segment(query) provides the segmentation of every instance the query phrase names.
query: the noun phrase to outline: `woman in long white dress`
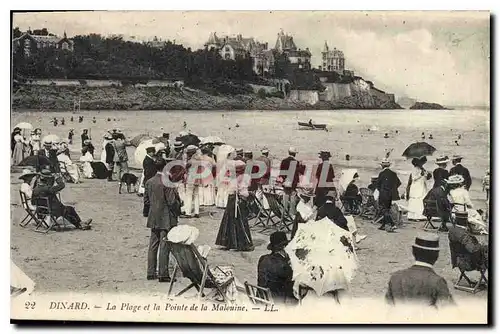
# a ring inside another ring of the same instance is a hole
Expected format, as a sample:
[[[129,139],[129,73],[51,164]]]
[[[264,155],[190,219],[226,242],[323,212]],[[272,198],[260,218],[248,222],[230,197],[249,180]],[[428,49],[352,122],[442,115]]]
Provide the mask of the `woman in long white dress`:
[[[19,165],[19,163],[23,161],[23,159],[27,157],[25,146],[27,146],[28,143],[23,137],[20,130],[16,130],[16,131],[13,138],[15,142],[13,153],[12,158],[13,156],[13,164],[15,165]]]
[[[57,156],[58,161],[64,163],[68,173],[70,175],[72,183],[79,183],[80,181],[80,175],[78,169],[78,167],[74,164],[73,163],[68,155],[68,149],[64,149],[66,150],[60,151],[60,152]]]
[[[85,146],[82,150],[82,156],[79,158],[82,163],[83,176],[88,179],[93,178],[93,169],[91,165],[91,162],[93,162],[93,158],[92,156],[86,147]]]
[[[212,171],[216,164],[214,159],[208,155],[210,151],[208,148],[203,148],[202,151],[201,160],[204,168],[210,169],[210,174],[202,178],[200,189],[200,205],[207,206],[211,206],[215,205],[215,188],[213,175]]]
[[[408,183],[410,188],[407,191],[408,204],[407,208],[408,212],[408,220],[425,220],[426,218],[423,214],[424,207],[423,200],[426,195],[428,191],[426,181],[432,176],[423,168],[423,164],[426,160],[414,158],[411,163],[414,167],[410,175]]]
[[[228,145],[221,145],[217,153],[217,171],[216,175],[217,185],[217,190],[215,202],[216,207],[222,208],[226,207],[229,194],[229,172],[230,166],[234,165],[234,160],[232,160],[231,155],[234,155],[234,148]]]
[[[455,204],[453,208],[455,212],[464,210],[464,205],[468,215],[468,222],[472,225],[473,232],[477,233],[488,234],[487,230],[488,230],[487,224],[483,221],[482,217],[477,210],[475,210],[472,202],[470,198],[469,193],[464,187],[464,180],[463,176],[459,175],[453,175],[448,178],[448,185],[450,189],[449,195],[451,203]]]
[[[37,128],[31,136],[30,143],[32,147],[33,153],[33,155],[36,155],[41,148],[41,129]]]

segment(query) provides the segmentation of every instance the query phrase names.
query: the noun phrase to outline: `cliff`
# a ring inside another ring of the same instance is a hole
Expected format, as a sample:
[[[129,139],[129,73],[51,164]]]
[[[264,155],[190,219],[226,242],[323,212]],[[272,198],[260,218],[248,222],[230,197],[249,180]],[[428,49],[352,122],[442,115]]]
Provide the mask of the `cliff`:
[[[81,101],[80,108],[84,110],[245,110],[296,110],[315,109],[311,105],[305,102],[283,99],[274,97],[266,98],[261,98],[254,94],[222,95],[213,95],[201,90],[193,89],[187,87],[182,89],[158,87],[82,87],[21,85],[12,95],[12,109],[66,110],[73,110],[74,101]]]
[[[323,101],[319,103],[319,108],[336,109],[403,109],[401,106],[392,100],[388,99],[382,99],[378,97],[365,92],[352,92],[352,95],[337,100],[327,101]]]
[[[409,109],[416,110],[451,110],[441,105],[436,103],[420,102],[416,102],[414,105],[409,108]]]

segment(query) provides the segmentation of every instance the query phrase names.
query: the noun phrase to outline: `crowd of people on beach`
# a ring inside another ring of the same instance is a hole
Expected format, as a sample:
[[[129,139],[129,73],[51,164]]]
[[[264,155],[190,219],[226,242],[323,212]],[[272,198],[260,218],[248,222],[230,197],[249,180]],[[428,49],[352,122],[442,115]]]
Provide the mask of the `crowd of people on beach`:
[[[359,233],[354,221],[345,216],[359,214],[364,201],[360,188],[369,189],[375,212],[373,221],[381,222],[379,229],[392,233],[398,229],[399,222],[393,219],[394,204],[404,197],[409,201],[406,207],[396,206],[408,213],[408,220],[424,220],[436,213],[429,213],[425,203],[434,200],[437,205],[437,215],[441,220],[440,232],[448,232],[448,222],[454,226],[449,231],[451,239],[457,226],[471,234],[488,233],[487,213],[475,209],[468,194],[472,181],[469,171],[462,164],[463,157],[455,154],[451,160],[453,167],[447,171],[448,156],[440,156],[435,161],[437,168],[431,173],[423,168],[427,160],[426,156],[411,159],[412,168],[405,194],[400,195],[401,179],[391,168],[390,151],[380,163],[380,174],[371,177],[371,184],[361,188],[358,172],[342,171],[341,176],[346,182],[334,183],[336,178],[330,151],[318,151],[318,161],[311,165],[297,159],[298,150],[293,147],[288,148],[288,156],[280,161],[277,173],[273,173],[273,165],[268,148],[262,148],[258,157],[254,158],[253,152],[220,143],[182,140],[191,134],[182,131],[173,142],[166,132],[145,148],[141,177],[133,182],[128,179],[131,174],[129,170],[127,148],[131,143],[118,128],[104,134],[100,159],[94,159],[95,150],[88,130],[84,129],[81,135],[81,154],[78,166],[72,162],[68,145],[73,145],[74,129],[69,130],[68,140],[51,135],[44,137],[40,128],[23,135],[26,129],[15,128],[11,137],[11,150],[13,165],[23,165],[23,161],[30,156],[36,157],[35,163],[23,170],[21,190],[30,201],[31,209],[35,210],[41,199],[48,198],[53,216],[83,230],[91,229],[92,219],[82,221],[74,207],[62,204],[58,195],[65,186],[65,182],[79,183],[82,178],[97,178],[121,183],[134,183],[138,186],[138,195],[143,197],[143,214],[151,231],[147,262],[147,279],[170,283],[175,278],[170,275],[168,267],[171,251],[167,236],[179,223],[179,219],[200,218],[200,206],[214,206],[225,209],[214,244],[225,249],[245,252],[254,250],[249,220],[257,217],[270,206],[265,195],[270,192],[279,195],[282,213],[291,218],[290,240],[294,237],[301,225],[327,218],[336,226],[352,235],[351,245],[353,250],[366,236]],[[276,300],[297,300],[297,294],[293,292],[293,273],[288,256],[284,250],[289,240],[285,232],[278,231],[271,234],[268,248],[272,254],[262,256],[258,263],[258,285],[269,289]],[[389,301],[408,298],[419,292],[410,288],[405,277],[433,265],[437,259],[438,248],[434,237],[418,236],[413,247],[417,267],[407,272],[395,274],[391,279],[387,295]],[[452,299],[441,279],[433,279],[425,296],[436,299]],[[489,201],[489,170],[482,182]],[[466,223],[456,224],[456,217],[466,212]],[[435,181],[429,190],[426,182],[431,179]],[[420,245],[427,242],[435,245],[431,248]]]

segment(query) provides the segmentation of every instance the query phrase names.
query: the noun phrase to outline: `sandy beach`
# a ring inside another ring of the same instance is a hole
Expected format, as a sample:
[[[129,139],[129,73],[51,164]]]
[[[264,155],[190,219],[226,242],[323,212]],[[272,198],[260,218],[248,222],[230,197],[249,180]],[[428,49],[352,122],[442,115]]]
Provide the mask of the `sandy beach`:
[[[463,164],[469,168],[473,179],[471,197],[477,208],[485,208],[485,198],[480,181],[489,165],[490,155],[489,112],[480,110],[457,110],[440,112],[407,110],[403,111],[319,111],[261,112],[257,111],[219,112],[186,111],[180,112],[140,111],[114,112],[83,111],[77,114],[58,112],[14,112],[11,118],[12,127],[20,121],[30,122],[35,127],[41,127],[44,135],[54,133],[65,139],[70,128],[75,128],[75,143],[70,147],[73,161],[79,159],[80,135],[83,128],[90,129],[96,151],[95,158],[100,156],[102,136],[108,129],[119,128],[130,138],[145,131],[158,136],[163,132],[170,132],[173,138],[182,128],[182,122],[187,121],[187,129],[200,136],[217,135],[231,145],[253,150],[257,156],[259,148],[267,146],[275,159],[284,159],[288,146],[295,146],[299,149],[298,159],[315,158],[318,150],[331,150],[337,178],[342,168],[358,168],[362,185],[366,185],[372,175],[378,174],[378,162],[385,154],[386,149],[394,149],[391,158],[403,184],[399,191],[403,193],[411,166],[401,155],[406,146],[420,139],[420,133],[433,134],[434,140],[426,140],[437,148],[437,154],[463,154]],[[20,227],[19,223],[24,215],[19,200],[19,174],[11,173],[11,258],[35,282],[37,290],[47,292],[66,291],[113,292],[147,292],[160,295],[167,293],[168,284],[146,280],[146,260],[149,232],[142,214],[142,199],[133,194],[118,195],[118,183],[100,180],[85,180],[80,184],[67,184],[61,195],[64,203],[74,205],[83,219],[93,218],[92,231],[74,231],[54,232],[44,235]],[[378,231],[376,226],[357,217],[356,221],[360,231],[369,237],[359,245],[359,270],[352,284],[352,296],[382,298],[391,273],[412,264],[411,244],[423,223],[407,222],[394,234]],[[196,226],[201,232],[196,244],[206,244],[213,247],[208,260],[215,264],[234,264],[239,281],[256,282],[256,271],[258,258],[267,252],[268,235],[251,231],[256,251],[249,252],[220,251],[214,244],[220,221],[209,216],[209,211],[220,211],[214,217],[222,217],[222,211],[211,207],[202,207],[201,217],[197,219],[181,219],[180,223]],[[447,234],[441,234],[441,254],[434,270],[447,280],[451,291],[459,299],[470,295],[453,289],[452,284],[458,277],[458,272],[451,269]],[[329,132],[297,130],[297,121],[308,121],[311,117],[314,122],[329,124]],[[55,127],[49,121],[54,117],[66,119],[66,125]],[[487,292],[482,291],[473,297],[486,301]],[[425,167],[431,171],[436,167],[430,158]],[[459,133],[463,136],[458,147],[454,142]],[[76,122],[78,115],[84,115],[84,123]],[[128,153],[133,161],[133,147]],[[345,160],[346,153],[352,157],[350,161]],[[94,125],[90,120],[95,116],[97,121]],[[383,138],[385,133],[389,133],[390,139]],[[75,122],[68,121],[73,115]],[[187,284],[182,279],[180,285]]]

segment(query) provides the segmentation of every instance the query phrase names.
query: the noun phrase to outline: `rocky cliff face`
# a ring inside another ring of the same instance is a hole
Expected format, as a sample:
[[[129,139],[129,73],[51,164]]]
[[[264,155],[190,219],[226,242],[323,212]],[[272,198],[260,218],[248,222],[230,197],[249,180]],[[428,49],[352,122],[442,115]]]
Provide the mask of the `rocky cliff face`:
[[[403,109],[400,105],[395,102],[391,100],[383,100],[375,96],[370,95],[368,92],[354,91],[351,96],[345,97],[338,100],[321,102],[321,104],[325,106],[329,109]]]
[[[409,108],[409,109],[416,110],[449,110],[449,109],[441,105],[436,103],[420,102],[416,102],[414,105]]]
[[[13,109],[64,110],[72,111],[74,100],[81,100],[81,109],[86,110],[234,110],[295,110],[314,109],[311,105],[305,102],[285,100],[278,98],[260,98],[255,94],[229,96],[211,95],[203,91],[187,88],[181,90],[155,87],[144,87],[140,88],[130,87],[67,87],[45,86],[22,86],[13,93],[12,99]]]

